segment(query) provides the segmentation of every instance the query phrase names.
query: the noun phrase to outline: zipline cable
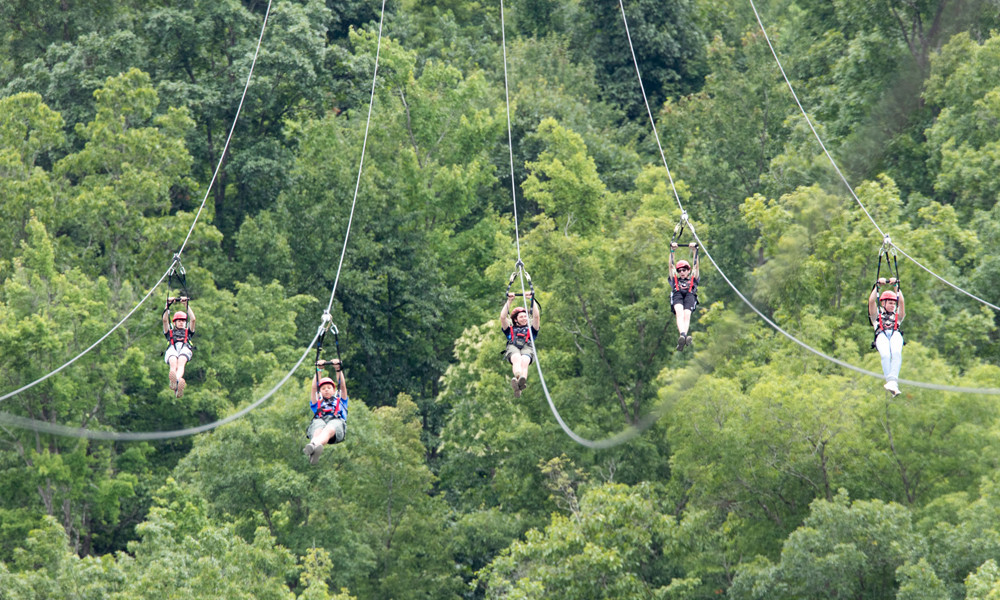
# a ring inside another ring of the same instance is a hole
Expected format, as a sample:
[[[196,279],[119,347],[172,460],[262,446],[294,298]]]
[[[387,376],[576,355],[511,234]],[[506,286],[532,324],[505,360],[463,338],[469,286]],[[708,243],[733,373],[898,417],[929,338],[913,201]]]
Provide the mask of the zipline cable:
[[[883,375],[856,366],[826,354],[810,346],[784,330],[753,305],[730,280],[712,257],[707,248],[700,239],[693,224],[686,221],[693,237],[714,267],[741,300],[774,329],[805,349],[827,360],[845,368],[879,379],[884,379]],[[919,381],[899,379],[900,383],[931,390],[992,395],[1000,395],[1000,389],[992,388],[976,388],[929,383]],[[652,130],[660,152],[661,159],[668,175],[672,189],[683,218],[686,213],[681,203],[662,148],[659,141],[659,136],[640,77],[640,85],[650,120]],[[619,0],[623,19],[626,23],[626,32],[628,32],[627,22],[622,1]],[[638,64],[635,58],[634,49],[631,50],[637,74],[639,74]],[[630,50],[632,47],[631,39],[628,35]]]
[[[329,302],[325,314],[329,314],[332,307],[345,256],[358,194],[361,179],[365,153],[370,124],[376,84],[384,17],[385,0],[382,0],[374,68],[369,105],[357,178],[344,242]]]
[[[270,12],[272,0],[269,0],[264,17],[253,59],[247,77],[243,92],[220,158],[196,215],[182,244],[169,268],[152,287],[137,305],[132,308],[125,316],[97,341],[61,366],[30,383],[0,397],[0,402],[31,388],[68,367],[100,344],[130,318],[145,302],[168,276],[177,264],[203,210],[210,192],[214,184],[226,154],[242,108],[247,91],[249,87]]]
[[[503,65],[504,77],[506,114],[508,139],[509,158],[513,207],[514,226],[517,258],[518,264],[522,264],[520,248],[516,192],[516,184],[513,159],[512,128],[511,124],[507,62],[505,35],[504,9],[503,0],[500,0],[500,9]],[[524,289],[523,278],[521,279],[522,293]]]
[[[529,336],[534,354],[534,363],[549,407],[560,427],[569,437],[579,444],[592,449],[607,449],[624,443],[638,436],[655,422],[662,414],[662,410],[655,411],[644,417],[638,424],[627,428],[615,435],[601,440],[592,440],[582,437],[571,429],[562,418],[552,399],[550,392],[545,381],[539,358],[539,354],[534,343],[534,336]],[[518,271],[523,299],[525,291],[524,271],[521,259],[518,227],[512,143],[508,78],[505,42],[505,29],[503,0],[500,0],[500,8],[506,109],[507,113],[508,139],[512,192],[514,211],[514,226],[516,239]],[[523,303],[530,322],[532,311],[525,298]]]
[[[753,0],[748,0],[754,13],[759,26],[787,86],[795,102],[823,152],[850,194],[884,239],[886,235],[861,201],[826,146],[800,101],[786,73],[768,34]],[[919,267],[943,283],[979,302],[999,312],[1000,307],[969,292],[945,279],[912,257],[897,245],[893,244],[903,255]]]
[[[182,437],[202,433],[239,419],[261,405],[282,387],[300,366],[319,337],[322,325],[294,366],[267,394],[237,412],[222,419],[200,426],[168,431],[136,432],[127,432],[105,431],[73,427],[32,419],[0,411],[0,423],[49,434],[65,437],[83,438],[99,440],[130,441],[150,441]]]
[[[0,423],[44,433],[67,437],[123,441],[146,441],[166,439],[193,435],[208,431],[241,418],[264,403],[286,383],[300,366],[310,351],[331,324],[332,318],[329,311],[337,285],[335,280],[331,300],[313,339],[295,364],[274,387],[261,398],[233,414],[221,419],[200,426],[168,431],[136,432],[122,432],[94,430],[85,428],[76,428],[28,418],[0,411]],[[383,0],[379,24],[379,30],[372,89],[365,132],[366,141],[371,117],[372,107],[384,18],[385,0]],[[346,250],[352,219],[349,220],[337,273],[338,279]],[[364,150],[364,143],[360,162],[363,166]],[[168,270],[157,284],[167,277]],[[361,167],[359,166],[358,181],[361,176]],[[152,295],[156,286],[146,296]],[[352,203],[352,218],[355,203]],[[357,186],[354,201],[357,199]]]

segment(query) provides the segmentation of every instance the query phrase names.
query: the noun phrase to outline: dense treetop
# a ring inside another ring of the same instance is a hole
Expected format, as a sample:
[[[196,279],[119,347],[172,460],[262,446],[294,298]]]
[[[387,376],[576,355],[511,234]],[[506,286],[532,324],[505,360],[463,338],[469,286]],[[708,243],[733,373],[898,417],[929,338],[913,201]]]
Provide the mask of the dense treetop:
[[[168,389],[161,324],[166,284],[109,338],[69,368],[0,404],[4,413],[91,430],[163,431],[210,423],[252,403],[288,373],[315,334],[333,287],[357,183],[357,204],[332,309],[351,398],[347,438],[311,466],[303,455],[312,369],[305,365],[262,407],[207,434],[152,442],[92,441],[0,425],[0,597],[16,600],[61,598],[450,599],[740,598],[985,599],[1000,597],[1000,403],[996,396],[908,388],[891,400],[877,381],[829,364],[770,329],[703,259],[692,348],[678,353],[667,260],[679,209],[650,126],[618,5],[590,0],[515,0],[500,4],[414,0],[387,2],[364,166],[358,179],[382,4],[325,0],[274,0],[248,94],[217,180],[208,187],[233,120],[268,5],[260,0],[66,0],[60,3],[0,0],[0,354],[0,395],[33,382],[90,346],[136,305],[169,265],[207,193],[206,207],[182,256],[199,332],[182,399]],[[878,372],[866,307],[883,239],[832,169],[789,92],[748,2],[733,0],[641,0],[624,3],[636,59],[677,192],[700,238],[726,275],[754,304],[796,337],[836,358]],[[948,281],[995,304],[1000,298],[1000,16],[991,0],[761,0],[755,4],[798,96],[859,199],[894,242]],[[903,259],[899,265],[907,307],[903,378],[977,388],[1000,388],[997,314]],[[630,442],[599,452],[575,444],[556,424],[534,369],[521,399],[512,396],[497,315],[515,259],[514,198],[521,251],[543,307],[538,350],[552,401],[565,421],[584,438],[603,439],[658,413],[659,421]],[[502,34],[506,36],[512,147],[508,148]]]

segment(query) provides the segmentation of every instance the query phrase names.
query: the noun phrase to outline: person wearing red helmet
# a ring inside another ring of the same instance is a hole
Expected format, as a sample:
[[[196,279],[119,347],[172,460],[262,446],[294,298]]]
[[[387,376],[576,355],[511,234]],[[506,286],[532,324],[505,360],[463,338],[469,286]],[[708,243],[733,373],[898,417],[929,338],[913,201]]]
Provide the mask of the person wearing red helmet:
[[[677,350],[683,350],[685,346],[692,344],[692,338],[689,331],[691,316],[698,303],[697,296],[697,288],[699,280],[699,269],[698,246],[695,242],[689,244],[692,254],[693,267],[688,261],[681,260],[674,264],[674,252],[678,244],[672,241],[669,259],[669,270],[672,289],[670,303],[675,314],[679,336]]]
[[[302,449],[312,465],[317,463],[326,444],[343,442],[346,434],[346,422],[348,411],[348,401],[345,378],[340,359],[329,361],[316,361],[316,375],[312,381],[310,406],[314,415],[305,435],[311,441]],[[324,366],[333,366],[336,372],[337,381],[329,377],[320,377],[320,369]]]
[[[534,356],[534,343],[537,338],[540,322],[540,311],[538,303],[533,301],[532,292],[525,292],[525,300],[532,308],[532,315],[529,323],[528,313],[522,305],[511,310],[510,306],[515,297],[514,293],[507,292],[507,301],[500,312],[500,324],[507,341],[504,356],[512,365],[512,373],[511,386],[517,399],[526,387],[528,370]]]
[[[886,380],[884,388],[895,396],[899,394],[898,380],[902,359],[901,353],[904,341],[900,326],[905,316],[905,303],[896,278],[879,278],[877,285],[873,287],[868,299],[868,309],[870,321],[875,331],[875,338],[873,344],[880,354],[883,372]],[[895,285],[895,290],[887,290],[879,293],[878,285]]]
[[[182,296],[177,298],[168,297],[167,302],[162,314],[163,332],[168,341],[169,345],[164,354],[164,360],[169,366],[169,372],[168,376],[170,389],[175,392],[175,397],[180,398],[183,394],[186,384],[184,376],[186,364],[193,358],[193,348],[191,340],[195,334],[195,315],[189,304],[189,298]],[[176,302],[184,303],[185,311],[176,311],[168,321],[169,307]]]

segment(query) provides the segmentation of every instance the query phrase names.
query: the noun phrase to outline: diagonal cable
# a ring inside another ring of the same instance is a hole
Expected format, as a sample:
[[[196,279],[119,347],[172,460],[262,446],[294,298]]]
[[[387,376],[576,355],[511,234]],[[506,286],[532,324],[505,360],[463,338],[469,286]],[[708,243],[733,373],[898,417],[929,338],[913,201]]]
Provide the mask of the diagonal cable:
[[[753,0],[748,0],[755,15],[757,22],[788,88],[807,124],[828,160],[850,194],[884,239],[888,238],[861,201],[822,140],[815,127],[800,101],[785,71],[758,12]],[[912,257],[897,245],[892,244],[908,259],[922,269],[943,283],[979,302],[999,312],[1000,307],[981,298],[948,281]]]
[[[28,418],[0,411],[0,422],[21,428],[59,436],[103,440],[128,441],[148,441],[174,438],[198,434],[213,429],[241,418],[261,405],[282,387],[300,366],[318,339],[321,330],[318,330],[311,342],[294,366],[274,387],[258,400],[227,417],[199,426],[169,431],[129,432],[106,431],[72,427]]]
[[[335,281],[331,295],[330,304],[323,316],[323,320],[312,340],[291,370],[287,372],[277,384],[261,398],[229,416],[200,426],[168,431],[136,432],[124,432],[106,431],[78,428],[36,420],[0,411],[0,422],[21,428],[60,436],[92,439],[126,441],[145,441],[166,439],[193,435],[208,431],[241,418],[258,407],[270,398],[286,383],[300,366],[319,338],[327,329],[329,321],[329,311],[337,285]],[[368,114],[368,120],[370,124],[371,113],[378,62],[378,48],[377,48],[372,91]],[[343,261],[351,226],[351,220],[349,219],[344,245],[337,274],[338,279]],[[381,39],[385,1],[383,0],[379,26],[379,48]],[[364,148],[363,144],[361,161],[363,165]],[[168,271],[161,278],[157,285],[167,276]],[[156,285],[146,296],[148,297],[155,290]],[[368,124],[366,124],[365,141],[367,138]],[[361,171],[360,165],[358,179],[360,183]],[[355,192],[355,203],[357,196],[357,186]],[[352,218],[354,208],[352,202]]]
[[[709,260],[726,282],[730,286],[740,299],[769,325],[784,336],[812,353],[838,365],[865,375],[883,379],[882,375],[856,366],[826,354],[810,346],[784,330],[753,305],[730,280],[714,260],[706,247],[698,237],[693,224],[687,221],[688,226],[694,238]],[[900,382],[916,387],[941,391],[995,395],[1000,394],[1000,389],[992,388],[976,388],[929,383],[919,381],[899,379]],[[647,108],[651,125],[660,153],[661,159],[668,175],[672,189],[683,216],[686,214],[682,205],[661,146],[659,140],[659,135],[643,88],[642,87],[643,98]],[[626,23],[626,32],[629,33],[622,0],[619,0],[623,19]],[[638,76],[639,72],[633,49],[632,54]],[[629,35],[629,44],[632,49],[632,43]]]
[[[61,366],[30,383],[0,397],[0,402],[31,388],[52,376],[60,372],[96,347],[128,320],[144,303],[167,277],[178,261],[188,241],[203,210],[210,192],[213,186],[226,154],[241,111],[246,94],[253,74],[271,7],[271,0],[269,0],[262,25],[253,59],[247,77],[244,89],[220,158],[196,215],[182,244],[170,266],[136,306],[135,306],[116,324],[105,334],[90,346]]]
[[[529,336],[534,354],[534,363],[549,407],[557,422],[566,435],[581,445],[593,449],[606,449],[622,444],[636,437],[655,422],[660,415],[648,415],[642,419],[638,425],[629,427],[614,436],[600,440],[592,440],[582,437],[571,429],[561,416],[553,401],[545,380],[533,336]],[[529,328],[532,313],[525,297],[524,271],[521,259],[517,215],[516,187],[514,175],[508,77],[507,68],[503,0],[500,0],[501,27],[502,39],[505,94],[512,194],[514,210],[514,227],[517,245],[518,269],[525,311],[529,318]]]
[[[329,302],[325,314],[329,314],[332,307],[345,256],[359,190],[369,129],[370,124],[376,84],[384,17],[385,0],[382,0],[374,68],[370,99],[359,165],[359,169],[343,246]]]

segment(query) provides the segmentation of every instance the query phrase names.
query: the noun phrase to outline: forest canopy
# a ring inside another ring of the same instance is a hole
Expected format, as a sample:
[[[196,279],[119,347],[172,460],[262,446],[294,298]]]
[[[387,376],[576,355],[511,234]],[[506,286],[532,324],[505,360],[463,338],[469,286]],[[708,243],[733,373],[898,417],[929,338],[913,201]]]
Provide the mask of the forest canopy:
[[[1000,382],[997,303],[1000,296],[1000,14],[994,0],[658,0],[512,0],[502,5],[460,1],[206,0],[0,0],[0,341],[0,598],[15,600],[189,598],[340,600],[495,599],[986,599],[1000,597]],[[886,392],[884,381],[835,364],[774,330],[755,310],[822,355],[880,375],[867,302],[878,277],[897,276],[906,303],[899,396]],[[503,307],[511,271],[530,271],[541,322],[523,393],[504,358]],[[314,392],[317,359],[341,358],[350,408],[344,441],[304,456]],[[179,390],[162,335],[184,294],[194,347]],[[686,342],[673,310],[677,260],[692,261],[699,240],[697,300]],[[203,433],[143,440],[105,439],[124,432],[168,432],[212,424],[245,410],[247,414]],[[558,420],[582,438],[600,441],[631,430],[610,448],[591,449],[568,436]],[[15,424],[13,417],[76,430],[73,436]],[[309,345],[331,320],[321,353]]]

